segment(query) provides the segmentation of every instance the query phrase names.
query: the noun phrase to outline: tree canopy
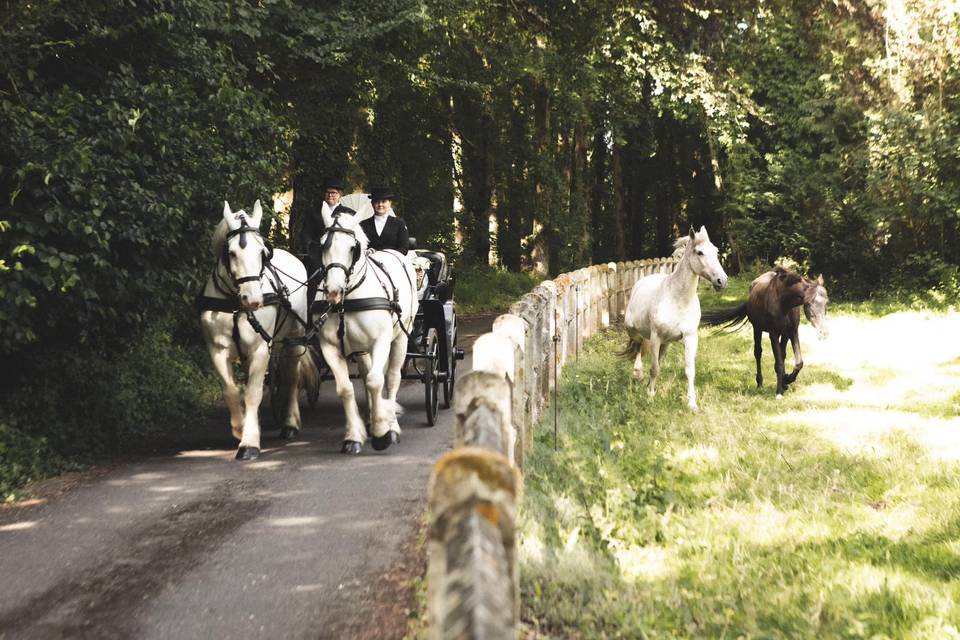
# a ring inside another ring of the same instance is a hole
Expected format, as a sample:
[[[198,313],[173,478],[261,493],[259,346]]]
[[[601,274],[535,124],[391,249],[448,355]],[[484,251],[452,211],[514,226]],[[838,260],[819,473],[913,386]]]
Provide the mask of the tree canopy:
[[[634,2],[619,0],[250,0],[4,1],[0,15],[0,352],[22,364],[67,350],[118,355],[161,322],[179,336],[196,335],[191,299],[210,262],[207,238],[225,199],[240,207],[292,188],[295,197],[289,221],[271,220],[273,241],[297,245],[303,213],[319,206],[321,179],[344,176],[351,189],[388,184],[400,195],[397,210],[423,245],[441,248],[462,261],[552,274],[592,263],[666,254],[676,233],[705,224],[731,265],[790,258],[853,293],[870,293],[876,286],[960,288],[960,91],[960,6],[934,0],[709,0]]]

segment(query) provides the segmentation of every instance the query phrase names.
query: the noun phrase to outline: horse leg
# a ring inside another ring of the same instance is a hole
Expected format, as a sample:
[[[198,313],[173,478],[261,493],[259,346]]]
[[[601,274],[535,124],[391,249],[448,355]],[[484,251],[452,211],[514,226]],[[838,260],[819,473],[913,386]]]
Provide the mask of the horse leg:
[[[641,339],[637,344],[637,351],[633,367],[633,375],[635,379],[642,380],[644,376],[643,371],[643,352],[646,346],[646,340]]]
[[[233,368],[229,349],[219,349],[211,346],[210,351],[211,360],[216,371],[220,377],[223,396],[229,411],[232,435],[239,441],[243,436],[243,413],[240,390],[233,376]]]
[[[775,359],[776,387],[776,393],[778,398],[782,397],[785,391],[784,382],[784,363],[783,352],[779,345],[780,336],[774,332],[770,332],[770,340]]]
[[[794,328],[792,333],[789,338],[793,350],[794,362],[794,367],[792,372],[786,377],[785,382],[787,384],[793,383],[796,379],[800,371],[803,367],[803,361],[800,346],[798,332],[798,328]]]
[[[754,353],[756,364],[756,382],[758,388],[762,387],[763,379],[761,364],[762,348],[762,331],[759,327],[753,326],[754,336]]]
[[[284,399],[285,407],[283,423],[279,436],[284,439],[293,439],[297,437],[301,426],[301,419],[299,403],[299,365],[302,346],[284,345],[280,362],[280,375],[281,373],[279,396]]]
[[[348,364],[341,354],[337,345],[321,342],[321,350],[328,367],[334,377],[337,394],[343,404],[346,421],[344,440],[340,453],[359,454],[366,437],[364,433],[364,425],[357,407],[353,385],[350,379]]]
[[[401,332],[392,342],[385,372],[385,397],[392,407],[393,413],[393,420],[390,427],[392,431],[401,432],[397,418],[402,412],[397,403],[397,397],[402,377],[402,370],[406,357],[408,340],[406,335]]]
[[[648,342],[650,346],[651,363],[650,378],[648,385],[648,394],[651,398],[655,395],[656,385],[656,380],[659,374],[660,366],[660,361],[658,356],[660,348],[660,340],[656,333],[651,333],[651,337]]]
[[[371,368],[371,362],[369,353],[363,353],[356,356],[359,378],[364,381],[363,391],[366,395],[366,382],[367,375]],[[365,427],[368,436],[371,435],[370,430],[372,419],[372,415],[370,411],[370,404],[369,399],[365,394],[364,401],[364,406],[362,411],[366,411]],[[358,407],[359,410],[359,402]]]
[[[685,352],[685,370],[688,386],[687,394],[688,398],[688,406],[694,412],[698,411],[694,381],[695,377],[695,362],[698,346],[698,333],[692,333],[683,337]]]
[[[374,449],[380,451],[399,441],[397,432],[390,429],[392,423],[395,418],[391,403],[384,400],[383,395],[385,380],[384,370],[390,355],[391,342],[379,340],[374,343],[370,356],[370,366],[365,383],[368,399],[370,406],[372,445]]]
[[[260,342],[252,354],[248,354],[248,364],[247,381],[244,393],[244,414],[242,438],[235,458],[243,460],[253,460],[259,457],[260,451],[260,427],[258,413],[263,394],[263,385],[270,357],[269,348],[266,342]]]

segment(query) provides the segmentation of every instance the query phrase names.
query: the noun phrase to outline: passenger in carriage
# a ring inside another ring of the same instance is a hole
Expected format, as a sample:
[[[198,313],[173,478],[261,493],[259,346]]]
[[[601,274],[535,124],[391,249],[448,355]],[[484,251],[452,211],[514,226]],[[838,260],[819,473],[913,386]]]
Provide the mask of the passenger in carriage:
[[[307,212],[303,225],[301,239],[302,251],[307,255],[306,264],[310,278],[308,290],[308,300],[313,301],[316,290],[315,274],[322,264],[320,254],[321,248],[320,239],[326,230],[323,220],[323,213],[336,214],[357,214],[355,210],[340,204],[344,189],[343,183],[340,179],[327,178],[322,182],[323,200],[320,210]]]
[[[323,191],[323,200],[320,210],[307,212],[304,222],[301,236],[303,252],[307,254],[310,262],[308,266],[312,273],[320,264],[320,246],[319,242],[326,229],[323,220],[323,213],[334,214],[356,214],[355,210],[340,204],[344,189],[342,180],[328,178],[323,181],[321,187]]]
[[[375,215],[362,221],[360,225],[369,240],[369,248],[377,250],[393,249],[406,256],[409,248],[409,236],[407,228],[403,220],[396,216],[392,209],[392,200],[396,196],[387,188],[373,188],[370,197]]]

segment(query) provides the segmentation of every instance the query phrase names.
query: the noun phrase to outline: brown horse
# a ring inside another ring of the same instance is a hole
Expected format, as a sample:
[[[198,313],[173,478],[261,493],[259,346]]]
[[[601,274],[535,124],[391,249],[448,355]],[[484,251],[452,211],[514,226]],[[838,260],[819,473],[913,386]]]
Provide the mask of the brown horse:
[[[763,377],[761,369],[762,333],[768,331],[775,360],[775,369],[777,377],[777,396],[781,397],[789,385],[794,382],[803,366],[798,333],[799,321],[799,308],[802,304],[806,316],[816,329],[821,340],[827,336],[826,306],[828,298],[822,275],[815,280],[807,279],[778,265],[774,270],[763,274],[752,282],[747,302],[733,308],[702,312],[701,325],[710,326],[724,325],[731,328],[739,328],[748,320],[752,324],[754,335],[754,351],[757,372],[756,376],[757,386],[762,386]],[[786,344],[788,339],[792,346],[794,357],[794,369],[789,375],[785,375]]]

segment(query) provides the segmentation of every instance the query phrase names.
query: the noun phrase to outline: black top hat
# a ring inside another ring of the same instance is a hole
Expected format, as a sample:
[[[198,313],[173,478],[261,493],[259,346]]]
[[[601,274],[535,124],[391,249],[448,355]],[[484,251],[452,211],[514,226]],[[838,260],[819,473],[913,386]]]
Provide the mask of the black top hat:
[[[392,200],[396,198],[396,196],[389,188],[383,187],[373,187],[369,196],[371,201],[378,200]]]
[[[344,184],[341,179],[333,178],[325,178],[321,183],[321,189],[336,189],[340,191],[344,191]]]

